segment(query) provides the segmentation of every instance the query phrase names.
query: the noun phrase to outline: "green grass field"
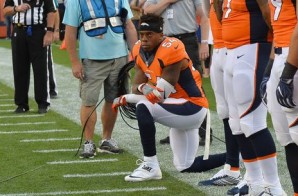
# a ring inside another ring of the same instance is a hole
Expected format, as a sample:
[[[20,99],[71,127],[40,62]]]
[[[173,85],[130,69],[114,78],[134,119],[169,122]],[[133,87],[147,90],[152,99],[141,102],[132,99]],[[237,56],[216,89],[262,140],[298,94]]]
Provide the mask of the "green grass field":
[[[139,183],[129,183],[124,181],[124,176],[136,168],[135,161],[142,156],[138,132],[128,127],[119,116],[113,136],[124,149],[124,153],[117,155],[98,154],[94,159],[88,160],[79,159],[75,154],[80,143],[81,129],[79,121],[79,112],[80,100],[78,94],[78,82],[72,77],[68,56],[64,50],[59,50],[57,45],[53,46],[54,61],[57,63],[56,70],[59,92],[59,98],[51,101],[51,110],[45,115],[37,115],[37,107],[33,97],[33,84],[31,80],[30,93],[30,112],[23,115],[17,115],[13,113],[15,106],[13,100],[13,83],[11,59],[10,42],[6,40],[0,40],[0,71],[0,136],[1,140],[0,149],[0,195],[111,195],[224,195],[229,187],[197,187],[197,181],[211,177],[218,169],[198,174],[181,174],[177,172],[172,163],[172,154],[169,146],[157,144],[158,155],[163,173],[163,179],[159,181],[151,181]],[[215,101],[209,78],[204,80],[204,86],[212,111],[212,126],[216,137],[223,139],[222,125],[215,112]],[[292,194],[291,184],[285,162],[283,149],[277,144],[279,155],[279,171],[282,183],[287,193]],[[210,149],[211,153],[224,152],[224,145],[221,141],[214,139]],[[168,128],[157,125],[157,141],[168,135]],[[100,121],[97,123],[95,141],[100,140]],[[136,121],[127,120],[129,124],[136,127]],[[200,148],[198,154],[202,154],[204,149]]]

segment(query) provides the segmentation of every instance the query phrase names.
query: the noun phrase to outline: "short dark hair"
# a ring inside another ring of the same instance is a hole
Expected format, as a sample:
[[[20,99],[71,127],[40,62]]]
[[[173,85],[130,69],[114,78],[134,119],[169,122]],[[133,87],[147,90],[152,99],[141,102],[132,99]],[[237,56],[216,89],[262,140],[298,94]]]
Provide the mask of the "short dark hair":
[[[149,30],[157,32],[162,32],[163,30],[163,26],[164,22],[162,17],[154,14],[144,14],[146,15],[142,15],[140,19],[140,30]],[[143,24],[145,25],[142,25]]]

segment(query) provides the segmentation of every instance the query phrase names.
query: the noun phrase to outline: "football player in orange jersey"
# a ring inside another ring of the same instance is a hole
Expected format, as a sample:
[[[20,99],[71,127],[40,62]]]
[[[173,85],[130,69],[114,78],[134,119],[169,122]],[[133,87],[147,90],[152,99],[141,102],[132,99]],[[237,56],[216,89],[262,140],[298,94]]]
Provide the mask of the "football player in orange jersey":
[[[140,40],[135,45],[132,51],[132,54],[135,61],[135,76],[132,87],[133,94],[124,95],[114,101],[113,107],[115,108],[128,102],[132,102],[132,98],[143,97],[137,101],[136,109],[136,113],[144,156],[144,159],[138,168],[129,175],[125,177],[125,181],[140,181],[161,179],[162,175],[156,153],[156,149],[155,136],[156,132],[155,121],[170,128],[171,146],[173,154],[173,163],[177,170],[181,172],[200,172],[215,168],[223,165],[225,161],[225,153],[214,155],[210,155],[208,160],[203,160],[202,156],[196,157],[199,141],[197,130],[203,121],[208,109],[208,101],[202,89],[202,81],[199,73],[193,66],[192,62],[187,54],[183,43],[177,38],[163,36],[163,19],[159,16],[149,14],[141,16],[140,27]]]
[[[229,185],[234,185],[238,184],[241,178],[239,164],[239,147],[236,140],[235,136],[231,135],[233,134],[229,125],[229,116],[227,100],[225,98],[225,90],[223,77],[224,75],[224,67],[227,54],[227,49],[224,45],[222,38],[222,27],[216,16],[213,1],[205,0],[204,4],[209,12],[209,17],[211,29],[212,32],[214,45],[212,55],[212,63],[210,67],[210,77],[213,90],[215,95],[216,101],[216,107],[219,118],[223,120],[226,146],[226,162],[223,169],[218,172],[211,178],[200,182],[201,185],[216,185],[220,186]],[[207,5],[208,3],[209,7]]]
[[[276,149],[274,141],[267,127],[266,116],[267,118],[267,111],[266,107],[262,102],[259,90],[265,68],[269,59],[272,45],[272,35],[270,21],[270,10],[267,0],[223,0],[223,11],[222,15],[218,14],[218,18],[222,18],[222,34],[223,40],[227,49],[227,56],[226,63],[224,67],[224,85],[226,88],[226,98],[228,102],[229,114],[229,123],[233,134],[237,140],[246,170],[245,180],[247,180],[249,187],[249,195],[286,195],[282,188],[278,174],[277,166]],[[217,11],[222,11],[220,6],[216,6]]]
[[[297,40],[298,26],[298,8],[296,1],[288,0],[270,0],[271,14],[271,20],[273,29],[274,37],[275,56],[273,65],[271,71],[270,78],[267,84],[267,95],[268,109],[271,114],[272,120],[277,137],[280,144],[285,147],[285,151],[288,168],[292,182],[294,193],[297,196],[298,194],[298,163],[297,165],[298,157],[298,117],[297,119],[298,109],[296,105],[298,102],[298,88],[297,90],[298,81],[297,68],[298,64],[297,49],[298,45]]]

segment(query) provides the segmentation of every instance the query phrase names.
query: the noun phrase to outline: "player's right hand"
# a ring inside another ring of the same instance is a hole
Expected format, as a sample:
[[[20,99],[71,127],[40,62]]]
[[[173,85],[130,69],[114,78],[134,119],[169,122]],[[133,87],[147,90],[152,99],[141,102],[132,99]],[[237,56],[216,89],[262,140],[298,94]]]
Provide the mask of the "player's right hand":
[[[267,106],[267,91],[266,93],[267,87],[267,83],[269,79],[269,77],[264,76],[262,81],[260,85],[260,95],[263,103]]]
[[[277,101],[278,101],[280,105],[288,108],[292,108],[296,107],[296,105],[293,100],[293,90],[294,88],[293,83],[293,79],[290,79],[280,78],[280,80],[276,90]]]
[[[118,97],[114,99],[112,106],[113,111],[116,112],[118,111],[118,107],[124,105],[126,105],[127,104],[125,95]]]

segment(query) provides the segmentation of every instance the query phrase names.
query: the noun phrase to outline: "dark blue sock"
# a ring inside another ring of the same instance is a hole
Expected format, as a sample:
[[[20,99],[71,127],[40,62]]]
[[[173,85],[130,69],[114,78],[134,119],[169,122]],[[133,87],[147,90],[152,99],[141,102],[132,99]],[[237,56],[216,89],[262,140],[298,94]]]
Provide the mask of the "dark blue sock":
[[[223,120],[225,136],[226,154],[226,163],[233,167],[239,168],[239,154],[240,152],[238,144],[236,140],[236,138],[232,133],[231,129],[229,125],[228,118],[224,119]]]
[[[291,179],[293,186],[294,192],[297,193],[298,193],[298,157],[298,148],[297,144],[293,143],[286,145],[285,148],[286,158],[287,164]]]
[[[226,153],[220,153],[222,154],[209,155],[209,159],[205,160],[203,160],[203,156],[200,156],[196,157],[194,162],[190,167],[186,169],[181,171],[182,173],[185,172],[191,172],[193,173],[198,172],[202,172],[210,170],[224,165],[226,160]]]

